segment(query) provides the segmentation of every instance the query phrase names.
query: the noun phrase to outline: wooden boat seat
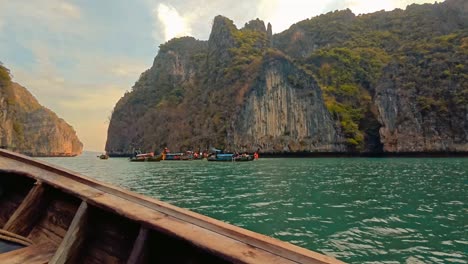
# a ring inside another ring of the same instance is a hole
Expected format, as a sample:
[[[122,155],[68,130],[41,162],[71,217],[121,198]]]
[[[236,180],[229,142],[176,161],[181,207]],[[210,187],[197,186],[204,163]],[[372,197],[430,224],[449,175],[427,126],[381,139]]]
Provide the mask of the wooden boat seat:
[[[0,263],[5,264],[22,264],[26,263],[31,264],[43,264],[48,263],[53,256],[56,250],[56,245],[49,243],[44,243],[42,244],[32,245],[27,247],[11,251],[6,253],[0,254]]]

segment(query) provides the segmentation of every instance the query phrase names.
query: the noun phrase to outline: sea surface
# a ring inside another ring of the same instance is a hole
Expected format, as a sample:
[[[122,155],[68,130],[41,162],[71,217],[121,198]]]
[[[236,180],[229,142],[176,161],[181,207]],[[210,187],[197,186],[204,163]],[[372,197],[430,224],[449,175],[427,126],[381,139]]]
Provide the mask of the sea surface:
[[[335,257],[349,263],[468,263],[468,158],[293,158],[261,159],[257,161],[241,163],[216,163],[204,161],[170,161],[150,163],[132,163],[124,158],[111,158],[107,160],[99,160],[96,153],[87,152],[76,158],[41,158],[41,160],[70,169],[100,180],[114,184],[229,223]]]

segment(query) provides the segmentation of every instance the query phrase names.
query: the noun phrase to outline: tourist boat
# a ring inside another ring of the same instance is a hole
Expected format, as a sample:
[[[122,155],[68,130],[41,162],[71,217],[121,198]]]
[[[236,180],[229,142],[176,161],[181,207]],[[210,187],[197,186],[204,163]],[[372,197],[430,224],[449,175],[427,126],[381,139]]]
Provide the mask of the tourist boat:
[[[136,151],[134,156],[129,158],[130,161],[133,162],[157,162],[161,161],[163,157],[162,155],[154,156],[154,154],[153,152],[145,153],[141,153],[140,151]]]
[[[192,160],[193,158],[193,156],[188,155],[185,153],[166,153],[165,156],[164,160],[167,161],[173,161],[188,160]]]
[[[217,153],[216,154],[212,154],[206,159],[209,161],[229,161],[234,162],[253,161],[254,159],[252,155],[245,154],[239,155],[238,155],[230,153],[225,154]]]
[[[157,155],[159,156],[141,156],[131,157],[128,159],[132,162],[158,162],[162,160],[162,155]]]
[[[107,184],[68,170],[12,152],[0,149],[0,263],[204,263],[344,263],[339,260],[213,219],[172,205]]]
[[[163,160],[171,161],[190,160],[196,160],[200,159],[200,160],[204,157],[199,156],[198,153],[196,154],[192,151],[188,151],[184,152],[177,152],[179,153],[167,152],[164,157],[164,154],[163,156]]]

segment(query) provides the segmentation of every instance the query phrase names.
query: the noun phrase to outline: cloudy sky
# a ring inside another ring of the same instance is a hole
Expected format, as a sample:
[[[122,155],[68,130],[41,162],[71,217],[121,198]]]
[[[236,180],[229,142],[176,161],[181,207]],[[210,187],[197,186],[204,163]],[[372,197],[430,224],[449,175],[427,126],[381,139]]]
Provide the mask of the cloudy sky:
[[[220,14],[231,18],[240,28],[249,20],[259,18],[272,24],[274,33],[282,32],[295,22],[334,10],[349,8],[356,14],[367,13],[384,9],[405,8],[407,4],[431,2],[426,0],[232,0],[59,0],[0,0],[0,60],[12,71],[15,81],[23,85],[38,99],[40,103],[54,111],[74,127],[85,146],[85,150],[103,151],[107,134],[108,119],[115,104],[125,91],[130,89],[141,73],[151,66],[159,45],[176,36],[190,35],[200,39],[207,39],[213,18]]]

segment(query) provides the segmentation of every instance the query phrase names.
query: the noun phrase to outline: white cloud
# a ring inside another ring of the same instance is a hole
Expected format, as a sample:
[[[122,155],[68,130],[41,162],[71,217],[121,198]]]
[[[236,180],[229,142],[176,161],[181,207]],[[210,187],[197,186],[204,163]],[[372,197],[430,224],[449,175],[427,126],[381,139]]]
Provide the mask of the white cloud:
[[[366,0],[323,0],[319,1],[313,0],[260,0],[257,6],[257,13],[260,18],[272,24],[274,33],[280,32],[287,29],[293,24],[305,19],[324,13],[331,11],[349,8],[356,14],[369,13],[382,10],[392,10],[396,8],[400,8],[404,9],[408,4],[415,3],[430,3],[434,0],[376,0],[372,1]]]
[[[259,3],[257,8],[259,17],[272,24],[274,32],[279,32],[289,28],[292,24],[319,14],[323,12],[325,7],[331,0],[314,1],[308,0],[261,0]]]
[[[128,77],[137,78],[146,68],[147,70],[147,66],[139,62],[130,62],[130,64],[127,60],[126,64],[120,63],[112,66],[112,67],[109,72],[117,76],[124,77]]]
[[[149,67],[145,63],[134,58],[122,56],[105,56],[99,55],[99,60],[95,60],[97,56],[93,51],[85,50],[80,51],[70,50],[66,53],[56,51],[46,43],[38,40],[29,42],[24,46],[31,51],[34,58],[31,69],[17,68],[13,65],[8,65],[12,71],[15,81],[26,87],[39,101],[43,105],[55,112],[73,126],[79,137],[85,145],[85,150],[103,150],[107,133],[108,119],[113,108],[117,102],[131,86],[142,72]],[[77,66],[63,72],[56,62],[66,58]]]
[[[81,17],[81,13],[80,9],[76,6],[72,4],[65,2],[61,1],[52,6],[52,10],[54,10],[56,14],[59,14],[63,16],[63,17],[77,19]]]
[[[65,98],[57,103],[61,108],[66,109],[69,111],[78,111],[82,113],[87,112],[96,113],[94,114],[98,116],[102,116],[99,112],[110,112],[117,101],[123,96],[123,92],[124,88],[114,85],[105,85],[93,84],[88,87],[95,91],[99,91],[99,93],[83,93],[79,91],[80,85],[75,83],[72,87],[67,88],[79,89],[77,93],[72,92],[73,97]],[[92,118],[88,115],[86,119]],[[105,118],[101,118],[102,121],[105,121]]]
[[[377,1],[355,0],[336,0],[328,7],[336,9],[341,9],[348,8],[352,10],[356,14],[364,14],[373,12],[383,10],[389,11],[398,8],[405,9],[407,5],[414,4],[433,3],[433,0],[381,0]]]
[[[170,5],[160,3],[157,8],[153,11],[157,18],[160,23],[162,24],[164,32],[164,36],[165,42],[175,37],[191,35],[191,31],[185,18],[181,16],[175,8]]]
[[[32,29],[41,26],[47,28],[48,31],[71,32],[77,32],[78,29],[83,29],[82,23],[77,23],[81,18],[81,11],[79,7],[64,0],[42,0],[20,1],[14,1],[0,0],[0,17],[9,21],[11,25],[29,23],[29,27]]]

